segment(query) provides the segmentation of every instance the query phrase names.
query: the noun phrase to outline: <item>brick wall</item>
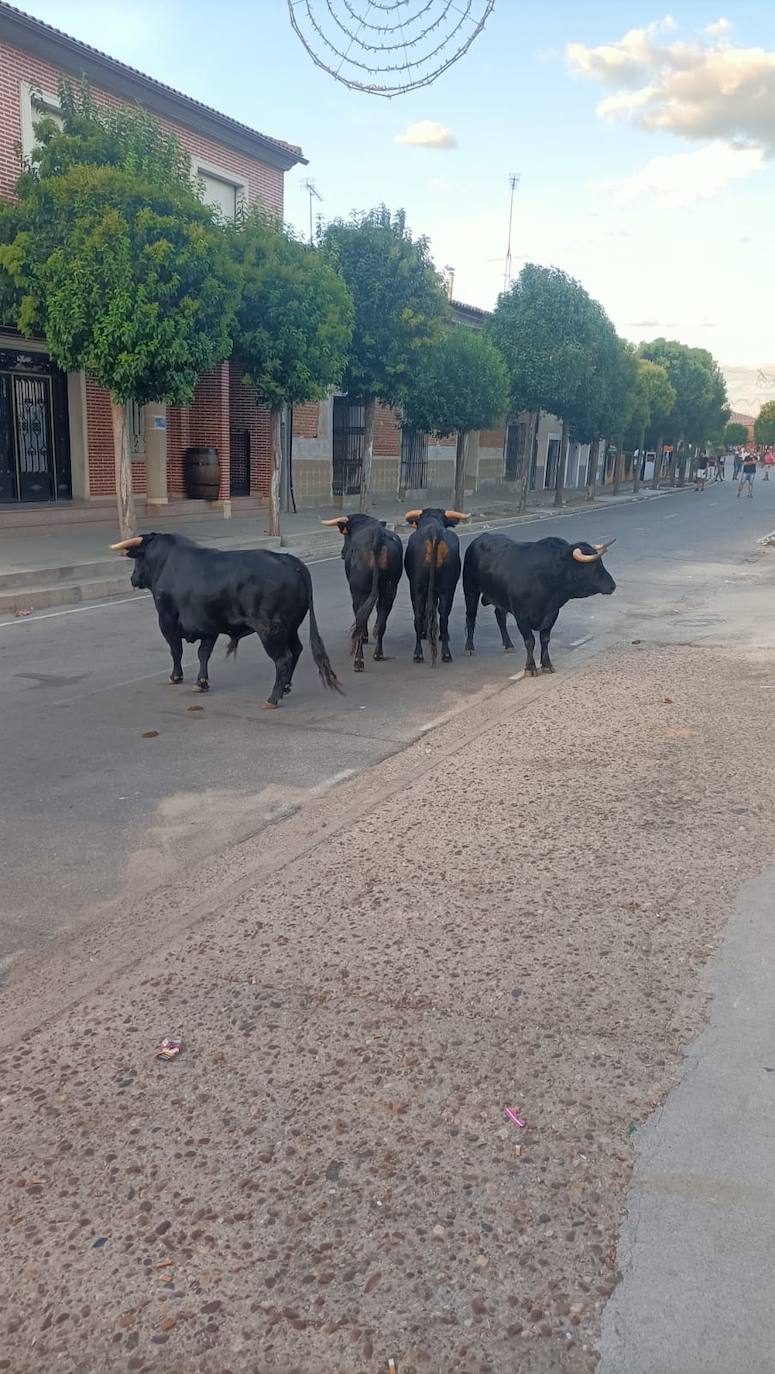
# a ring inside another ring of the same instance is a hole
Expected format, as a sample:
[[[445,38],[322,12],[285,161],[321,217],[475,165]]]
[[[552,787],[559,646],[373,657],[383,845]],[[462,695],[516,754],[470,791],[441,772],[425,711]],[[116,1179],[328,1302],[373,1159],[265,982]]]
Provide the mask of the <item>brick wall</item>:
[[[301,438],[317,438],[319,433],[320,406],[317,401],[293,407],[293,436]]]
[[[257,404],[256,388],[244,381],[238,368],[232,362],[229,366],[229,420],[231,429],[249,430],[250,436],[251,478],[251,495],[264,496],[268,495],[271,451],[270,414],[268,409]]]
[[[491,430],[481,430],[479,441],[480,447],[495,448],[503,448],[505,443],[505,421],[501,425]]]
[[[5,44],[0,44],[0,195],[8,196],[12,194],[20,169],[15,150],[22,137],[20,83],[25,82],[48,93],[55,93],[61,76],[69,77],[77,83],[80,73],[52,66],[49,62]],[[177,136],[182,147],[193,156],[214,164],[247,186],[249,201],[259,199],[271,210],[281,215],[283,208],[283,174],[281,170],[264,164],[221,143],[194,132],[174,121],[160,118],[160,123]],[[91,92],[96,101],[116,107],[124,103],[108,91],[94,86]]]
[[[399,421],[396,412],[378,402],[375,413],[374,442],[374,454],[386,457],[396,457],[400,455],[401,445],[401,434]]]

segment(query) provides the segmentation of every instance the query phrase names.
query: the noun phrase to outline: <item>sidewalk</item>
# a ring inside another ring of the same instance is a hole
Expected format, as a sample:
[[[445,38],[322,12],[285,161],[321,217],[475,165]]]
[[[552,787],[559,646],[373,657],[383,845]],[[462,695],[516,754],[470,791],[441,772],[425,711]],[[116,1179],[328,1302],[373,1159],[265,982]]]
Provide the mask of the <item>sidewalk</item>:
[[[0,615],[127,594],[127,580],[125,563],[109,550],[118,537],[114,520],[106,515],[105,520],[0,533]],[[321,527],[321,520],[343,513],[332,506],[283,514],[281,540],[267,535],[265,510],[225,520],[221,513],[186,514],[185,518],[155,514],[142,522],[141,528],[178,532],[217,548],[285,548],[308,560],[338,552],[342,540],[337,530]],[[468,506],[472,519],[465,529],[481,529],[485,523],[533,521],[558,516],[553,504],[553,492],[532,493],[528,511],[516,515],[513,502],[503,499],[471,498]],[[577,507],[588,510],[641,499],[646,500],[671,494],[641,490],[636,498],[629,491],[616,496],[602,491],[591,504],[585,502],[583,491],[566,493],[565,512]],[[392,501],[376,501],[370,512],[404,534],[410,532],[403,519],[407,505]]]
[[[646,644],[598,655],[574,672],[505,686],[361,776],[343,783],[173,885],[106,917],[81,950],[75,938],[56,966],[6,989],[0,1065],[6,1109],[0,1152],[0,1202],[7,1220],[0,1272],[5,1299],[3,1354],[6,1374],[53,1369],[72,1374],[163,1369],[171,1374],[385,1373],[392,1358],[399,1373],[593,1374],[601,1312],[617,1281],[617,1237],[639,1129],[681,1075],[686,1046],[704,1021],[703,966],[756,855],[768,865],[775,758],[767,739],[772,694],[756,690],[771,671],[746,626],[729,647]],[[759,1274],[755,1310],[760,1348],[771,1353],[775,1332]],[[731,1082],[710,1084],[738,1132],[749,1130]],[[153,1058],[161,1037],[181,1033],[185,1051],[171,1064]],[[740,1320],[728,1294],[707,1318],[720,1326]],[[740,816],[746,833],[719,824],[719,777],[727,816]],[[745,1231],[724,1238],[744,1265],[749,1245]],[[759,1184],[753,1155],[745,1184],[752,1196]],[[713,833],[713,853],[685,837]],[[660,1374],[688,1374],[681,1362],[658,1365]],[[767,1366],[731,1360],[723,1373]],[[504,1107],[516,1108],[524,1127],[504,1118]],[[711,1176],[696,1195],[713,1199]]]

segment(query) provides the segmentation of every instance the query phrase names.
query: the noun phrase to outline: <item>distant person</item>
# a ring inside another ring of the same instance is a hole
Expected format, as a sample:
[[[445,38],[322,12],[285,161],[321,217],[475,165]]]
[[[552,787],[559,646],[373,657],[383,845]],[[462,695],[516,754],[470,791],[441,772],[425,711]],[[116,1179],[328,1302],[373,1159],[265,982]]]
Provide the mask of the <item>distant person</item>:
[[[701,492],[705,490],[705,486],[708,476],[708,461],[706,453],[703,453],[699,455],[696,473],[696,491]]]
[[[756,473],[757,463],[757,456],[755,452],[748,452],[743,456],[741,477],[738,486],[737,495],[738,499],[741,495],[745,486],[748,485],[748,496],[751,500],[753,496],[753,484]]]
[[[770,481],[770,470],[775,462],[775,456],[772,451],[771,447],[768,447],[763,456],[764,476],[765,481]]]
[[[736,450],[734,455],[733,478],[736,481],[739,477],[742,466],[743,457],[740,450]]]
[[[706,462],[708,474],[708,481],[712,483],[716,478],[716,456],[708,453]]]
[[[716,461],[716,468],[715,481],[717,482],[725,480],[725,464],[726,458],[724,453],[718,455]]]

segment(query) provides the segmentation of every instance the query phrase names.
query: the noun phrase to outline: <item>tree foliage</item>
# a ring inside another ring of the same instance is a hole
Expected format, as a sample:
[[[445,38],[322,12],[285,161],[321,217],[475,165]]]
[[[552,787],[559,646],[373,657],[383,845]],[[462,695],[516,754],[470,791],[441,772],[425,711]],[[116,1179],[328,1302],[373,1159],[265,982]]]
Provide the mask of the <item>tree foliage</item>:
[[[748,430],[746,426],[738,421],[727,424],[724,433],[724,440],[727,444],[737,447],[745,444],[748,440]]]
[[[768,401],[763,405],[759,414],[754,423],[754,439],[757,444],[772,446],[775,442],[775,401]],[[745,442],[745,439],[731,442],[741,443]],[[728,425],[728,429],[733,427]]]
[[[509,397],[509,380],[507,370],[499,351],[488,337],[479,331],[458,325],[451,325],[445,329],[440,339],[421,353],[402,407],[404,422],[411,428],[439,437],[456,433],[493,427],[506,413]]]
[[[328,224],[321,234],[321,246],[337,268],[348,287],[354,303],[354,325],[347,364],[341,381],[344,391],[359,402],[377,399],[388,405],[400,405],[421,353],[437,336],[447,307],[440,280],[433,266],[426,238],[413,239],[407,227],[403,210],[392,215],[384,205],[365,214],[355,215],[348,221],[337,219]]]
[[[510,376],[512,412],[545,410],[564,418],[568,417],[575,406],[584,407],[583,394],[591,369],[590,346],[602,311],[577,281],[558,269],[527,264],[509,290],[500,296],[488,328],[505,361]]]
[[[240,297],[233,332],[233,358],[249,381],[256,385],[259,397],[269,407],[285,403],[295,405],[320,398],[341,381],[352,332],[353,306],[348,288],[328,258],[318,249],[311,248],[296,239],[256,208],[241,218],[230,237],[232,253],[240,284]]]
[[[707,350],[689,347],[677,341],[661,338],[639,346],[640,356],[663,366],[676,395],[672,409],[663,419],[662,436],[675,442],[682,438],[699,444],[720,436],[729,414],[724,380],[716,362]]]
[[[676,393],[663,366],[638,355],[635,393],[632,412],[626,438],[634,448],[639,446],[645,434],[661,432],[667,416],[672,412],[676,399]]]

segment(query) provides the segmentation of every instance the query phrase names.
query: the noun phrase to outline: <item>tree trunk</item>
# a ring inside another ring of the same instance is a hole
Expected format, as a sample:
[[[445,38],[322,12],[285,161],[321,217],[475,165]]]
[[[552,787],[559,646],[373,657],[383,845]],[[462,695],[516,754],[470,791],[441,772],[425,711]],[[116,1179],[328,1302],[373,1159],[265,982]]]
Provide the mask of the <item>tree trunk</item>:
[[[465,500],[465,481],[469,431],[459,431],[457,435],[456,448],[454,492],[453,499],[454,509],[462,511]]]
[[[364,427],[360,490],[359,509],[363,513],[368,510],[373,468],[373,447],[376,401],[373,396],[366,403],[364,413]]]
[[[585,496],[585,500],[589,502],[593,501],[595,492],[597,464],[598,460],[598,450],[599,440],[594,440],[589,446]]]
[[[676,470],[677,452],[678,446],[675,440],[672,446],[668,468],[668,485],[673,488],[676,484]]]
[[[556,473],[555,484],[554,506],[560,508],[563,504],[564,486],[568,444],[568,420],[563,418],[561,440]]]
[[[137,535],[137,528],[132,485],[132,473],[128,442],[126,404],[111,399],[112,424],[114,445],[115,475],[118,524],[121,540]]]
[[[652,481],[652,489],[656,491],[659,489],[662,461],[663,439],[661,434],[657,441],[654,470]]]
[[[623,462],[623,440],[620,439],[617,443],[614,464],[613,482],[612,495],[619,495],[621,486]]]
[[[282,405],[271,406],[270,413],[270,478],[268,502],[268,531],[271,536],[280,536],[280,487],[282,463],[282,440],[281,429]]]
[[[676,484],[679,488],[684,486],[685,480],[687,461],[689,454],[685,441],[681,441],[680,454],[678,460],[677,479]]]
[[[533,465],[534,454],[540,422],[541,410],[530,412],[531,418],[529,428],[529,435],[527,440],[523,457],[523,467],[520,477],[520,488],[518,504],[518,511],[523,512],[527,507],[527,503],[530,479]]]
[[[639,493],[641,469],[644,459],[645,437],[646,428],[644,425],[641,430],[639,441],[637,462],[633,465],[633,494]]]

